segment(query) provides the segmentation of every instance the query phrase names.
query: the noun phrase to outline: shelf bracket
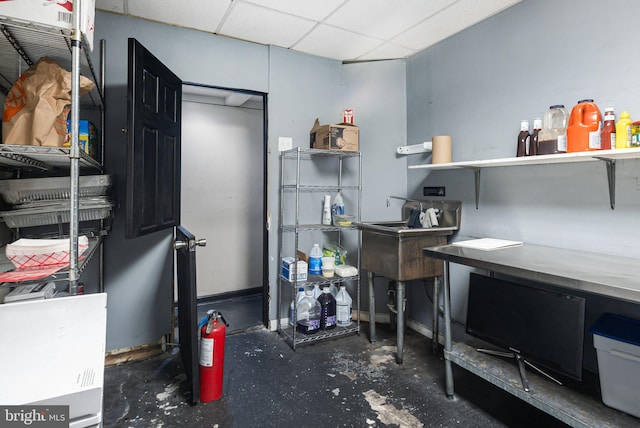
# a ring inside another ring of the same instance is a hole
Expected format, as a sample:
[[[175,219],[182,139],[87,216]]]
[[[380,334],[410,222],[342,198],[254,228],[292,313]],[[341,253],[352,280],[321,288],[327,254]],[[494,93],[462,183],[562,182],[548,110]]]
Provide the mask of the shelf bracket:
[[[475,206],[477,210],[479,207],[479,203],[480,181],[480,174],[481,168],[478,167],[468,166],[463,167],[466,169],[470,169],[474,171],[475,187]]]
[[[600,157],[594,157],[604,162],[605,162],[608,184],[610,207],[613,211],[615,208],[615,191],[616,185],[615,181],[616,175],[616,163],[615,159],[604,158]]]

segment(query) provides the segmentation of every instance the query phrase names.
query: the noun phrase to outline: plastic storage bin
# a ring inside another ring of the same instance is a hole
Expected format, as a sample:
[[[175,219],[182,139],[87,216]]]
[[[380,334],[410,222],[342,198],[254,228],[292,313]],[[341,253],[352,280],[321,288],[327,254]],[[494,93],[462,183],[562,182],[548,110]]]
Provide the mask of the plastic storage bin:
[[[640,321],[612,314],[603,314],[590,329],[592,333],[597,354],[602,400],[606,405],[640,418]]]

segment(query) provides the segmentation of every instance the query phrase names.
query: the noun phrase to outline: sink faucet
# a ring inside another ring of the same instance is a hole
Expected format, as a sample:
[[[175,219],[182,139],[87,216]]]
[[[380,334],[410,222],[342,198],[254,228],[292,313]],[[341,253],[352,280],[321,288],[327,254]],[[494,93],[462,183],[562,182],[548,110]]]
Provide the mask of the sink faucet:
[[[405,201],[415,202],[419,204],[420,206],[420,210],[423,211],[423,208],[422,201],[418,200],[401,197],[395,196],[388,196],[386,200],[386,204],[388,208],[390,205],[390,200],[391,198]]]

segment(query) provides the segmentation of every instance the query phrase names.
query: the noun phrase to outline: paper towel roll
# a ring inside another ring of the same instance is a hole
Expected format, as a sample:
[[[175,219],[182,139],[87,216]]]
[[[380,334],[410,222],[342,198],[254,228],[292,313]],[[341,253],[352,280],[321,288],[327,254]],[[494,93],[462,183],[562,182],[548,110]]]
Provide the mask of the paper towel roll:
[[[436,136],[432,137],[432,164],[447,163],[452,162],[452,140],[451,136],[442,135],[444,136]]]

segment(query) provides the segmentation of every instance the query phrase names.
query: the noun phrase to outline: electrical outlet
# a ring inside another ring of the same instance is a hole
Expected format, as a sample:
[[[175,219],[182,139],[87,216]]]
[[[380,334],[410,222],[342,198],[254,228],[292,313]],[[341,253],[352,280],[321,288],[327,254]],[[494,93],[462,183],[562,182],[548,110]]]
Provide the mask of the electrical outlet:
[[[293,138],[289,137],[279,137],[278,140],[278,150],[280,151],[284,151],[291,150],[293,146]]]
[[[423,196],[435,196],[444,197],[446,193],[445,191],[445,187],[443,186],[437,186],[433,187],[424,187],[423,190]]]

